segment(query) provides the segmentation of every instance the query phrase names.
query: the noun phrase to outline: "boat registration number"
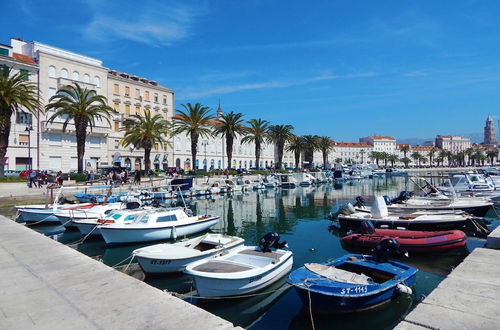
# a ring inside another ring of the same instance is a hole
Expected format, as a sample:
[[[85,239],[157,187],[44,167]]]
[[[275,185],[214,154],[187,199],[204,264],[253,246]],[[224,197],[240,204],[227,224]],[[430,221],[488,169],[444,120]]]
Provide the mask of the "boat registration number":
[[[171,263],[171,260],[152,260],[151,259],[150,264],[159,265],[167,265]]]
[[[341,294],[350,294],[367,293],[368,291],[368,290],[367,286],[356,286],[358,287],[350,288],[343,288],[340,293]]]

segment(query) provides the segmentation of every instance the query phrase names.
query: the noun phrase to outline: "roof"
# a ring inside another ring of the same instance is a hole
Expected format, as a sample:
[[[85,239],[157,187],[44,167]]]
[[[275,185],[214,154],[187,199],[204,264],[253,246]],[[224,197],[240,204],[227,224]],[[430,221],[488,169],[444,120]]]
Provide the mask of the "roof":
[[[388,136],[371,136],[367,137],[370,138],[374,140],[395,140],[395,138]]]
[[[429,151],[433,149],[435,147],[431,146],[413,146],[412,145],[411,150],[420,151]]]
[[[342,147],[371,147],[371,145],[367,144],[368,143],[358,142],[335,142],[335,146]]]
[[[12,55],[13,58],[19,61],[25,62],[27,63],[36,64],[36,63],[32,58],[28,56],[23,54],[17,53],[14,52]]]

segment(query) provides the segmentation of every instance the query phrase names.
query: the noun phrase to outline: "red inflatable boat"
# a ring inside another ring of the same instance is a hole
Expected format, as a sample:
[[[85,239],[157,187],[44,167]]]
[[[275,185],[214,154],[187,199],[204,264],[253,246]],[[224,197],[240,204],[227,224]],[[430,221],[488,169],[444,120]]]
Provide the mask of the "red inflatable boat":
[[[360,247],[372,248],[385,238],[392,238],[396,239],[402,248],[409,252],[441,252],[459,248],[465,246],[467,240],[465,233],[459,230],[439,231],[434,231],[430,232],[422,231],[397,230],[393,229],[374,229],[373,233],[357,233],[346,236],[341,239],[344,244]]]

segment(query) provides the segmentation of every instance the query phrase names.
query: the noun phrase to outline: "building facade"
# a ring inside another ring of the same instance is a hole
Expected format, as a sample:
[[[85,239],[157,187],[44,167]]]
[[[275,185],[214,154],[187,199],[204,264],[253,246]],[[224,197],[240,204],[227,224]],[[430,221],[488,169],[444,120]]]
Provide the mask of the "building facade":
[[[438,135],[435,140],[435,144],[438,148],[449,151],[455,154],[459,152],[465,151],[467,149],[471,147],[471,143],[470,139],[458,136],[448,136]]]

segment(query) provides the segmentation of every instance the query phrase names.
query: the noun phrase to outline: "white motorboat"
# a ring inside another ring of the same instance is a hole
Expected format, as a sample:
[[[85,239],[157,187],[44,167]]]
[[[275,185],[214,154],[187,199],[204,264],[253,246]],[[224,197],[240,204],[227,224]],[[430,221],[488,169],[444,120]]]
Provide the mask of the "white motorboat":
[[[112,203],[100,205],[96,205],[92,207],[88,208],[77,208],[65,210],[57,210],[54,214],[62,225],[69,227],[73,226],[72,221],[75,220],[95,220],[103,218],[108,214],[116,210],[125,209],[131,209],[139,207],[141,205],[137,202],[132,202],[124,203],[119,202],[115,203]]]
[[[246,180],[250,186],[251,186],[253,190],[259,190],[267,188],[261,176],[259,174],[258,178],[250,182],[249,180]]]
[[[175,239],[179,236],[191,235],[208,229],[220,221],[218,216],[205,215],[201,216],[192,216],[191,210],[180,207],[176,208],[167,208],[148,211],[130,223],[119,224],[115,223],[99,227],[106,244],[121,244],[171,239]]]
[[[216,256],[222,255],[244,243],[244,239],[238,237],[219,234],[214,234],[208,233],[202,236],[190,239],[171,244],[165,243],[149,246],[134,250],[132,254],[137,260],[144,273],[149,274],[159,274],[183,271],[188,264],[192,262]]]
[[[263,180],[263,182],[266,188],[274,188],[279,187],[279,181],[275,176],[271,175],[267,175]]]
[[[62,211],[70,211],[78,209],[89,209],[97,205],[93,203],[81,203],[79,204],[54,204],[47,207],[44,205],[31,205],[16,206],[19,218],[27,223],[55,223],[60,224],[60,220],[56,217],[55,213]]]
[[[239,185],[234,181],[230,179],[225,179],[224,181],[226,185],[227,186],[229,191],[234,192],[243,191],[243,185]]]
[[[72,220],[72,225],[76,227],[82,235],[101,236],[101,234],[99,226],[103,226],[108,225],[114,223],[129,223],[136,219],[139,216],[148,210],[143,209],[139,209],[131,210],[123,209],[125,210],[115,210],[101,218],[96,218],[78,219]]]
[[[315,177],[308,173],[300,172],[302,173],[293,173],[293,178],[297,181],[300,186],[309,186],[314,183],[315,183],[316,179]]]
[[[184,272],[194,278],[195,286],[200,297],[216,297],[241,295],[251,293],[262,289],[270,285],[280,279],[291,270],[293,262],[293,255],[291,251],[279,249],[272,252],[262,252],[261,248],[256,246],[242,246],[231,251],[227,254],[216,258],[194,262],[188,265]]]
[[[278,179],[279,185],[282,188],[296,188],[298,182],[297,181],[293,176],[293,175],[289,173],[287,174],[275,174],[276,178]]]

